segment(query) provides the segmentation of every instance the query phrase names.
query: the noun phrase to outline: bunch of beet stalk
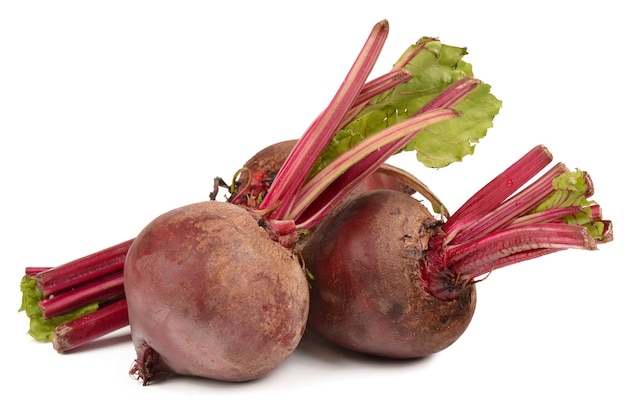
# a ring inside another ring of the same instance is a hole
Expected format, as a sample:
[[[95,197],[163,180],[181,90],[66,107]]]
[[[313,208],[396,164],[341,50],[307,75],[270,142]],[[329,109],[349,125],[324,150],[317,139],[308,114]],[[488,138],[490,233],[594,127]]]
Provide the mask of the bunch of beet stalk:
[[[26,312],[31,322],[29,333],[37,340],[43,342],[52,342],[55,349],[59,352],[64,352],[94,340],[124,327],[129,324],[123,284],[123,271],[126,254],[133,240],[127,241],[59,266],[50,268],[27,267],[22,282],[23,297],[21,310]]]
[[[531,183],[532,179],[552,162],[552,155],[542,146],[537,146],[476,193],[442,225],[446,240],[431,240],[432,249],[427,252],[427,267],[422,272],[433,274],[428,291],[441,298],[454,294],[443,277],[439,287],[437,276],[443,268],[465,277],[462,282],[471,283],[492,270],[565,249],[595,249],[597,244],[612,240],[611,222],[603,219],[600,207],[587,199],[594,193],[589,175],[579,171],[570,171],[560,162]],[[377,59],[386,35],[386,21],[376,26],[341,87],[328,107],[302,136],[265,192],[259,195],[258,211],[265,211],[278,237],[312,229],[359,184],[426,127],[461,115],[451,108],[471,93],[481,82],[471,77],[464,78],[452,84],[413,115],[369,137],[338,156],[316,174],[308,175],[336,132],[346,125],[374,98],[409,80],[412,74],[404,68],[413,56],[407,55],[387,74],[368,82],[366,78]],[[133,239],[62,265],[50,268],[28,267],[22,280],[22,308],[31,320],[30,334],[39,341],[51,341],[58,352],[63,353],[129,325],[123,285],[124,262]],[[441,212],[443,206],[434,206]]]

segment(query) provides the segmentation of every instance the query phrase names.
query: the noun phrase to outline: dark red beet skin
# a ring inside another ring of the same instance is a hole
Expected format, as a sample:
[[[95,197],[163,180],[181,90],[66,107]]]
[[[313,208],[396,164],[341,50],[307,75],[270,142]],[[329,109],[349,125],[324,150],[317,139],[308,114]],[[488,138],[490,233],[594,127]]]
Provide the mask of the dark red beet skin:
[[[209,201],[184,206],[161,215],[145,227],[133,242],[126,258],[124,279],[132,337],[138,358],[131,372],[146,384],[162,371],[235,382],[260,378],[276,368],[294,351],[304,332],[308,309],[308,285],[299,260],[292,252],[273,241],[249,212],[240,207],[225,202]]]
[[[307,269],[312,273],[310,307],[307,328],[335,344],[352,350],[379,356],[395,358],[413,358],[427,356],[448,347],[465,331],[471,320],[476,305],[476,292],[473,284],[468,284],[457,300],[443,301],[424,291],[419,265],[429,240],[438,223],[421,203],[404,193],[388,190],[374,190],[355,197],[333,211],[313,232],[303,249],[303,255]]]

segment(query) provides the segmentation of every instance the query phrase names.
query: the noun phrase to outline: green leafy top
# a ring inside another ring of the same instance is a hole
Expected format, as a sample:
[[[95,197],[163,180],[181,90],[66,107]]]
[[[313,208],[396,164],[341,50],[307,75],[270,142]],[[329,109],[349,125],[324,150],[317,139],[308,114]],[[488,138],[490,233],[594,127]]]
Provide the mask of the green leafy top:
[[[410,72],[412,76],[410,80],[373,98],[351,121],[335,134],[330,145],[324,151],[314,171],[317,171],[358,142],[371,135],[407,118],[417,112],[446,88],[463,78],[473,77],[472,65],[462,59],[467,53],[465,48],[456,47],[445,45],[436,39],[424,37],[407,49],[398,62],[403,62],[406,56],[414,55],[405,63],[396,64],[396,67],[402,67]],[[440,168],[461,160],[465,156],[473,153],[475,143],[487,133],[500,109],[502,103],[491,93],[489,84],[481,83],[476,89],[453,108],[463,113],[461,117],[434,125],[416,135],[404,148],[405,151],[415,151],[418,160],[427,167]]]
[[[594,239],[599,240],[603,240],[605,233],[605,222],[597,217],[591,208],[598,205],[592,200],[587,199],[593,192],[593,188],[590,179],[586,173],[577,169],[576,170],[561,174],[553,180],[552,184],[554,191],[549,197],[531,211],[531,213],[542,212],[550,209],[574,206],[583,208],[580,213],[563,217],[567,224],[583,226],[587,228]]]

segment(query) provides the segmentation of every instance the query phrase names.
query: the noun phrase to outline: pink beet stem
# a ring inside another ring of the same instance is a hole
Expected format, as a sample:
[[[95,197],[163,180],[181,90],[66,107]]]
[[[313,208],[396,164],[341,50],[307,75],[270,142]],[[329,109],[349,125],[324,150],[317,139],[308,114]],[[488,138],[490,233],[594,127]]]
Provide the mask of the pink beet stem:
[[[53,267],[40,267],[30,266],[25,268],[25,275],[28,276],[33,276],[40,273],[48,270],[52,268]]]
[[[552,161],[552,156],[544,146],[540,145],[534,148],[512,165],[477,192],[462,205],[443,226],[443,230],[449,235],[453,235],[466,226],[482,217],[494,209],[509,196],[520,188]]]
[[[446,247],[446,252],[448,256],[448,267],[453,273],[467,275],[472,274],[476,268],[482,268],[487,264],[519,252],[543,248],[556,249],[576,248],[590,250],[597,249],[597,243],[585,227],[575,226],[559,223],[549,223],[520,227],[515,227],[491,233],[479,239],[464,244]]]
[[[305,181],[312,169],[317,159],[339,127],[361,91],[379,56],[389,31],[388,21],[382,21],[375,26],[341,86],[328,106],[298,141],[282,167],[276,176],[270,189],[259,206],[260,210],[274,207],[278,204],[277,208],[270,214],[270,218],[281,219],[290,208],[296,193]]]
[[[507,227],[524,226],[540,223],[548,223],[553,222],[557,223],[562,222],[562,219],[568,216],[573,216],[584,211],[582,207],[578,206],[568,206],[566,207],[550,209],[541,212],[525,215],[517,218]]]
[[[499,268],[569,248],[595,250],[598,244],[612,240],[612,223],[602,219],[602,212],[599,206],[581,198],[581,190],[587,196],[594,193],[589,175],[582,173],[585,187],[579,186],[577,190],[563,191],[561,178],[568,179],[570,172],[562,163],[558,163],[533,182],[526,185],[533,176],[550,163],[552,156],[543,146],[537,146],[485,186],[473,196],[441,226],[440,231],[432,236],[424,258],[421,262],[422,276],[426,289],[435,296],[443,300],[455,299],[466,284],[472,282],[480,276]],[[580,178],[579,170],[573,176]]]
[[[371,99],[411,79],[413,74],[405,68],[415,56],[425,50],[428,43],[437,40],[433,38],[424,38],[413,47],[411,51],[398,60],[390,72],[368,82],[364,85],[359,95],[355,101],[352,108],[349,110],[340,126],[342,128],[352,121],[357,114],[365,108]]]
[[[53,339],[53,347],[60,353],[68,351],[129,325],[128,314],[126,299],[121,299],[96,311],[57,327]]]
[[[438,39],[430,37],[432,38],[422,38],[409,53],[407,53],[400,59],[394,64],[393,68],[394,70],[406,67],[414,57],[415,57],[425,49],[427,44],[434,41]]]
[[[122,269],[126,254],[133,240],[132,239],[111,247],[42,272],[33,276],[45,298],[58,293],[102,277],[114,272]]]
[[[454,244],[462,243],[504,227],[512,222],[520,216],[538,205],[554,191],[552,184],[553,180],[563,173],[569,171],[562,163],[558,163],[540,178],[521,191],[484,214],[480,217],[468,223],[467,226],[457,231],[452,230],[453,240]],[[450,240],[451,235],[447,236]]]
[[[534,249],[526,250],[511,254],[497,259],[492,262],[486,262],[481,266],[474,267],[474,271],[467,275],[467,280],[476,280],[478,276],[485,275],[497,269],[505,267],[514,264],[533,259],[563,250],[565,249],[549,248],[540,248]]]
[[[387,73],[364,84],[364,85],[353,105],[353,109],[356,107],[368,102],[373,98],[380,94],[389,90],[411,79],[412,75],[410,72],[404,69],[398,69]],[[355,113],[359,113],[358,109]],[[352,119],[352,116],[347,118]]]
[[[123,295],[124,291],[123,284],[123,271],[119,270],[107,276],[77,287],[73,290],[65,291],[48,299],[38,302],[44,318],[51,318],[90,303],[104,300],[117,295]]]
[[[371,99],[411,79],[412,75],[409,71],[402,69],[398,69],[381,76],[366,83],[350,109],[346,114],[343,120],[339,126],[340,129],[343,128],[353,120],[368,104]]]

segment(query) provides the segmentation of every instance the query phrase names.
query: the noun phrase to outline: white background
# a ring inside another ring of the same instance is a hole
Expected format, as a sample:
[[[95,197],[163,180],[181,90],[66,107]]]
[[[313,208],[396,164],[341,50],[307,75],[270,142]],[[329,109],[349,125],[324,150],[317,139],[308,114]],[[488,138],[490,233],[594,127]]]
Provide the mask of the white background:
[[[501,1],[316,1],[312,2],[242,1],[199,2],[129,1],[85,2],[2,2],[0,6],[0,67],[1,299],[3,382],[0,407],[67,412],[186,410],[213,412],[373,411],[434,412],[625,412],[624,304],[625,276],[618,264],[623,245],[624,137],[624,24],[613,2]],[[505,103],[494,127],[466,161],[442,170],[427,170],[408,156],[394,161],[421,177],[453,211],[478,188],[536,144],[545,144],[559,161],[591,172],[605,216],[615,222],[616,240],[595,252],[569,251],[499,270],[478,286],[479,300],[474,319],[464,336],[443,352],[421,361],[381,361],[339,351],[306,335],[296,353],[268,377],[251,383],[231,384],[179,377],[143,388],[127,374],[135,355],[126,329],[81,351],[63,355],[27,336],[27,320],[19,309],[19,283],[24,266],[57,265],[135,236],[155,216],[183,204],[206,199],[214,176],[230,177],[251,154],[274,141],[298,137],[334,94],[374,23],[387,18],[392,29],[375,74],[387,71],[407,46],[423,35],[436,36],[450,45],[466,46],[477,77],[492,85],[492,92]]]

